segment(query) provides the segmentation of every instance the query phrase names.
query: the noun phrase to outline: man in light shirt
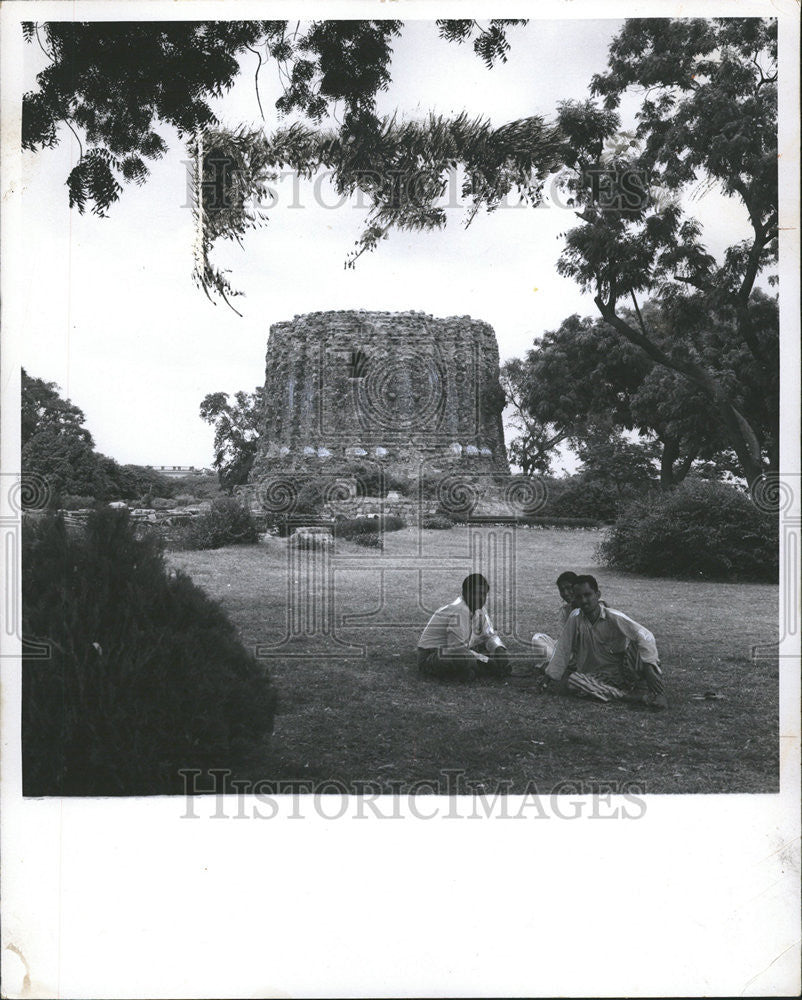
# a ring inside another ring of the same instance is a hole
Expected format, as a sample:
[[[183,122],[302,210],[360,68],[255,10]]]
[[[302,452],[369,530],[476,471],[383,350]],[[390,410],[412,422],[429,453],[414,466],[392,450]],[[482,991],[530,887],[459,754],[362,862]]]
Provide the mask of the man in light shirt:
[[[658,652],[653,634],[623,613],[601,603],[598,583],[590,574],[578,577],[573,589],[577,609],[571,612],[546,670],[547,677],[553,683],[559,683],[564,690],[606,701],[621,699],[641,702],[656,710],[668,708],[659,662]]]
[[[480,574],[471,574],[463,580],[461,597],[438,609],[432,616],[418,641],[417,654],[419,672],[425,676],[458,678],[464,680],[472,680],[479,674],[501,677],[509,675],[511,668],[504,644],[496,632],[484,607],[490,589],[487,579]]]

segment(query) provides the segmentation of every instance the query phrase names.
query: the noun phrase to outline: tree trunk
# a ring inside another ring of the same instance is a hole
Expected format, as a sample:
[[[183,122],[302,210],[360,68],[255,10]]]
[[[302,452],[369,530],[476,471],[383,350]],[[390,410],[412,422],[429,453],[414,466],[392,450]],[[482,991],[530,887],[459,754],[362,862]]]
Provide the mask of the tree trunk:
[[[677,438],[668,438],[667,440],[661,439],[663,446],[661,457],[660,480],[661,489],[666,490],[670,489],[675,484],[674,473],[674,464],[679,454],[679,444]]]
[[[673,471],[675,484],[681,483],[687,475],[696,456],[695,452],[693,450],[688,452],[678,467],[675,467]]]
[[[615,303],[606,303],[599,295],[594,299],[604,320],[632,343],[642,349],[655,362],[681,374],[695,385],[702,389],[714,405],[727,431],[729,442],[737,457],[745,478],[750,483],[763,476],[764,470],[758,438],[748,421],[728,399],[725,390],[709,372],[691,358],[684,360],[673,359],[643,333],[631,326],[615,313]]]

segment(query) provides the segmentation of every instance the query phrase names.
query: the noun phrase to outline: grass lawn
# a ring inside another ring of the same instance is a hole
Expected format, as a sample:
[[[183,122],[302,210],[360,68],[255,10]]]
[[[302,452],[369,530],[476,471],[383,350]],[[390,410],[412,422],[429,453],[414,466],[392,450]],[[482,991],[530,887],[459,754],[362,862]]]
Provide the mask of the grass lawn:
[[[636,783],[649,793],[768,792],[778,791],[778,674],[776,658],[751,662],[752,646],[777,642],[778,588],[772,585],[689,582],[627,575],[598,566],[593,558],[600,531],[459,526],[447,531],[407,529],[386,535],[383,553],[339,541],[335,554],[297,553],[291,561],[286,540],[275,538],[256,546],[169,554],[169,561],[222,602],[246,644],[259,652],[275,680],[280,700],[273,741],[252,761],[247,777],[277,781],[334,779],[399,792],[422,780],[436,781],[442,769],[463,770],[467,781],[491,790],[504,778],[520,793],[532,781],[544,794],[562,782],[581,783],[582,791],[609,784]],[[528,669],[526,641],[537,630],[556,636],[560,600],[553,580],[564,569],[596,574],[605,600],[655,632],[671,708],[662,714],[618,703],[606,704],[539,693]],[[488,607],[514,658],[514,676],[505,681],[482,681],[469,685],[421,680],[414,669],[414,647],[430,611],[456,597],[464,574],[484,571],[493,586]],[[723,695],[719,700],[693,700],[709,690]]]

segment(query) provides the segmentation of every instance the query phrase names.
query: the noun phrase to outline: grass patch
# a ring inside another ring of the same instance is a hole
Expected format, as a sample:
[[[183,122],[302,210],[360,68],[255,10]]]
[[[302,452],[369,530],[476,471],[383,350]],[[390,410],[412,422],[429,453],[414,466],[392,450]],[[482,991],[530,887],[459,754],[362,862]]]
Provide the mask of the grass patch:
[[[635,576],[598,566],[593,554],[602,532],[595,530],[479,528],[482,552],[514,530],[515,560],[510,562],[512,602],[490,609],[498,628],[515,632],[521,641],[509,643],[512,653],[525,653],[524,641],[535,631],[557,633],[559,600],[554,581],[562,569],[593,573],[599,579],[603,598],[655,632],[664,668],[671,711],[654,715],[625,705],[584,702],[537,693],[531,676],[465,686],[421,681],[414,671],[414,646],[431,610],[455,597],[463,575],[483,566],[472,563],[469,528],[459,525],[448,531],[418,531],[411,527],[385,535],[382,553],[361,549],[352,541],[336,540],[333,593],[316,565],[299,557],[290,576],[287,540],[275,538],[260,546],[169,554],[172,562],[223,604],[246,645],[277,643],[295,627],[295,634],[266,661],[280,697],[270,757],[252,759],[247,774],[254,779],[365,781],[395,791],[421,780],[435,780],[442,769],[463,769],[467,780],[491,787],[498,779],[509,779],[519,792],[532,780],[544,792],[564,781],[591,783],[638,782],[650,793],[772,792],[778,789],[778,661],[751,661],[751,647],[777,640],[778,587],[770,584],[728,584]],[[328,592],[345,658],[329,659],[319,638],[303,630],[312,620],[296,618],[307,582],[313,602]],[[412,555],[428,558],[420,601]],[[711,689],[725,695],[720,701],[696,701],[693,697]]]

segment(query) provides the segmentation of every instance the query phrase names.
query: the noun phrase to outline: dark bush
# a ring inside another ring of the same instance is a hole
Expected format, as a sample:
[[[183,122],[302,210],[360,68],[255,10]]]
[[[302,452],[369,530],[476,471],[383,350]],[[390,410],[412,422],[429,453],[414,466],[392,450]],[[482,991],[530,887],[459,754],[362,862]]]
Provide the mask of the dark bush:
[[[249,508],[234,498],[226,497],[218,497],[211,502],[211,510],[194,517],[175,532],[174,544],[179,548],[194,549],[215,549],[226,545],[255,543],[258,539],[258,531]]]
[[[177,494],[188,494],[201,500],[218,498],[223,494],[216,474],[210,473],[194,472],[181,477],[172,478],[171,483],[173,492]],[[163,495],[173,495],[164,493],[159,491]]]
[[[92,514],[85,529],[67,529],[60,517],[27,518],[23,530],[23,631],[29,643],[47,643],[50,656],[39,660],[32,645],[23,660],[23,783],[25,795],[177,794],[184,790],[180,768],[235,767],[259,747],[272,730],[276,696],[264,668],[245,650],[221,607],[181,573],[167,574],[156,538],[135,539],[127,513],[107,510]]]
[[[568,479],[557,485],[552,481],[545,505],[538,513],[544,516],[567,518],[584,518],[591,519],[598,523],[610,523],[615,520],[620,504],[631,498],[627,495],[622,496],[621,492],[613,485],[585,479],[579,475]]]
[[[117,497],[127,499],[137,499],[151,496],[170,497],[174,495],[174,483],[167,477],[149,467],[133,465],[122,465],[110,470],[115,482]]]
[[[607,565],[648,575],[727,580],[747,580],[776,582],[778,578],[778,518],[760,511],[746,494],[734,487],[707,481],[689,479],[669,492],[657,493],[629,503],[599,546],[598,556]]]
[[[335,525],[335,533],[337,538],[354,539],[360,536],[400,530],[406,526],[406,522],[400,517],[388,515],[382,518],[371,518],[365,517],[359,518],[338,520]]]
[[[377,533],[364,533],[362,534],[358,534],[353,537],[354,543],[362,547],[383,549],[383,543],[382,536]]]
[[[452,519],[442,514],[425,514],[421,520],[421,527],[425,529],[436,530],[447,530],[453,528],[455,523]]]

